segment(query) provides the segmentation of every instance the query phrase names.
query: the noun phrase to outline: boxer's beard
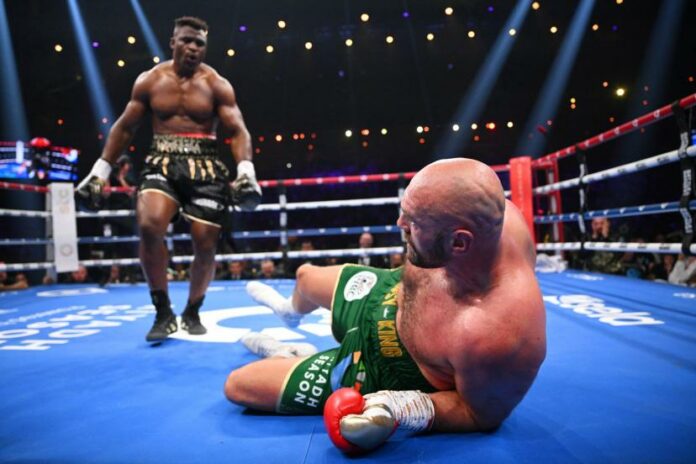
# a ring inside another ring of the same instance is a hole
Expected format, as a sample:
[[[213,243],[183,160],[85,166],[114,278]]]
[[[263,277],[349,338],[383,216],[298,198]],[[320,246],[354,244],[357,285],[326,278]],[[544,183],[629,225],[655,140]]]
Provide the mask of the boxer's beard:
[[[446,249],[445,242],[445,233],[438,233],[432,246],[427,251],[419,251],[415,246],[410,237],[409,236],[408,243],[407,258],[413,265],[422,268],[430,269],[443,267],[449,259]]]

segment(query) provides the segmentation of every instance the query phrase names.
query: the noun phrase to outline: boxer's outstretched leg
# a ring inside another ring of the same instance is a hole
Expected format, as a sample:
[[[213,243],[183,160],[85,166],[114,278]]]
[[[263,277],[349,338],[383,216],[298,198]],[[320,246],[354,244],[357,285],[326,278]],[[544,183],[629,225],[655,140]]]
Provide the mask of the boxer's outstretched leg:
[[[320,307],[330,308],[336,281],[340,272],[341,266],[328,266],[324,267],[304,264],[298,268],[296,275],[297,282],[291,297],[287,298],[268,285],[255,281],[248,282],[246,289],[250,296],[257,302],[270,308],[290,327],[297,327],[304,315]]]

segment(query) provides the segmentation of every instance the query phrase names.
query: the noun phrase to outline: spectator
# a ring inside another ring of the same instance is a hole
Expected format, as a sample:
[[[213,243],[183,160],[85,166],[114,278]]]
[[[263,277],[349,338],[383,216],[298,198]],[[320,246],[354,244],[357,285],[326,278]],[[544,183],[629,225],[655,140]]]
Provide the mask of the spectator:
[[[28,288],[28,281],[24,273],[17,273],[14,277],[10,277],[6,271],[0,271],[0,291],[19,290]],[[4,262],[0,261],[0,265],[4,265]]]
[[[226,280],[242,280],[251,278],[251,276],[246,270],[246,261],[231,261],[227,263],[227,271],[221,275],[221,279]]]
[[[122,283],[121,271],[121,269],[119,265],[113,264],[110,269],[109,277],[105,283],[108,284]]]
[[[586,265],[587,270],[612,274],[620,274],[622,270],[619,254],[605,251],[594,251]],[[609,219],[605,217],[592,218],[591,227],[591,234],[588,241],[599,242],[620,242],[624,241],[621,237],[611,232],[611,223]]]
[[[658,262],[653,266],[650,273],[648,277],[652,280],[661,281],[667,282],[670,274],[674,267],[675,261],[675,255],[671,254],[663,254],[658,256],[660,257]]]
[[[649,253],[645,253],[625,252],[619,260],[622,269],[621,273],[629,277],[638,278],[645,278],[654,265],[653,256]],[[637,238],[632,241],[638,243],[646,243],[642,238]]]
[[[390,268],[397,268],[403,265],[403,254],[401,253],[394,253],[389,256]]]
[[[384,256],[374,255],[367,255],[358,257],[358,264],[366,266],[381,267],[387,267],[387,263]],[[359,248],[364,249],[372,248],[374,244],[374,238],[372,234],[368,232],[365,232],[360,235],[359,240]]]
[[[668,277],[669,282],[674,284],[692,286],[696,285],[696,256],[685,257],[681,253]]]
[[[261,262],[260,273],[259,278],[269,279],[277,277],[277,273],[276,268],[274,261],[266,259]]]

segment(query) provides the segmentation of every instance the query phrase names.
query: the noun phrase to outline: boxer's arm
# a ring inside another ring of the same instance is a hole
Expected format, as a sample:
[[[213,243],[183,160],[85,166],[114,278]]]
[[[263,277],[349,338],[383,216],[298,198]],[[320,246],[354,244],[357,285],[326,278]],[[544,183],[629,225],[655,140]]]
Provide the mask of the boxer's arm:
[[[217,77],[214,82],[213,89],[216,99],[218,116],[223,127],[231,133],[231,150],[237,165],[241,161],[247,160],[252,161],[252,147],[250,134],[246,126],[240,109],[237,103],[235,93],[231,84],[225,79],[221,77]]]
[[[126,106],[124,111],[111,128],[101,155],[101,158],[113,165],[126,148],[130,143],[147,113],[148,107],[149,84],[150,70],[143,73],[137,78],[132,90],[131,97]]]

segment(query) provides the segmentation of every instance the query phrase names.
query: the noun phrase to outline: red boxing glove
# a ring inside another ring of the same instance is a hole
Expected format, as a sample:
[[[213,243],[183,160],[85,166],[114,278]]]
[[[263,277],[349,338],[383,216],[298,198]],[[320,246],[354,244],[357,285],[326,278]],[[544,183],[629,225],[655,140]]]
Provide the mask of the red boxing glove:
[[[365,399],[361,394],[351,388],[342,388],[335,392],[328,398],[324,408],[324,422],[331,440],[337,448],[348,453],[359,453],[368,451],[378,446],[388,439],[395,430],[398,425],[390,410],[380,405],[365,408]]]

